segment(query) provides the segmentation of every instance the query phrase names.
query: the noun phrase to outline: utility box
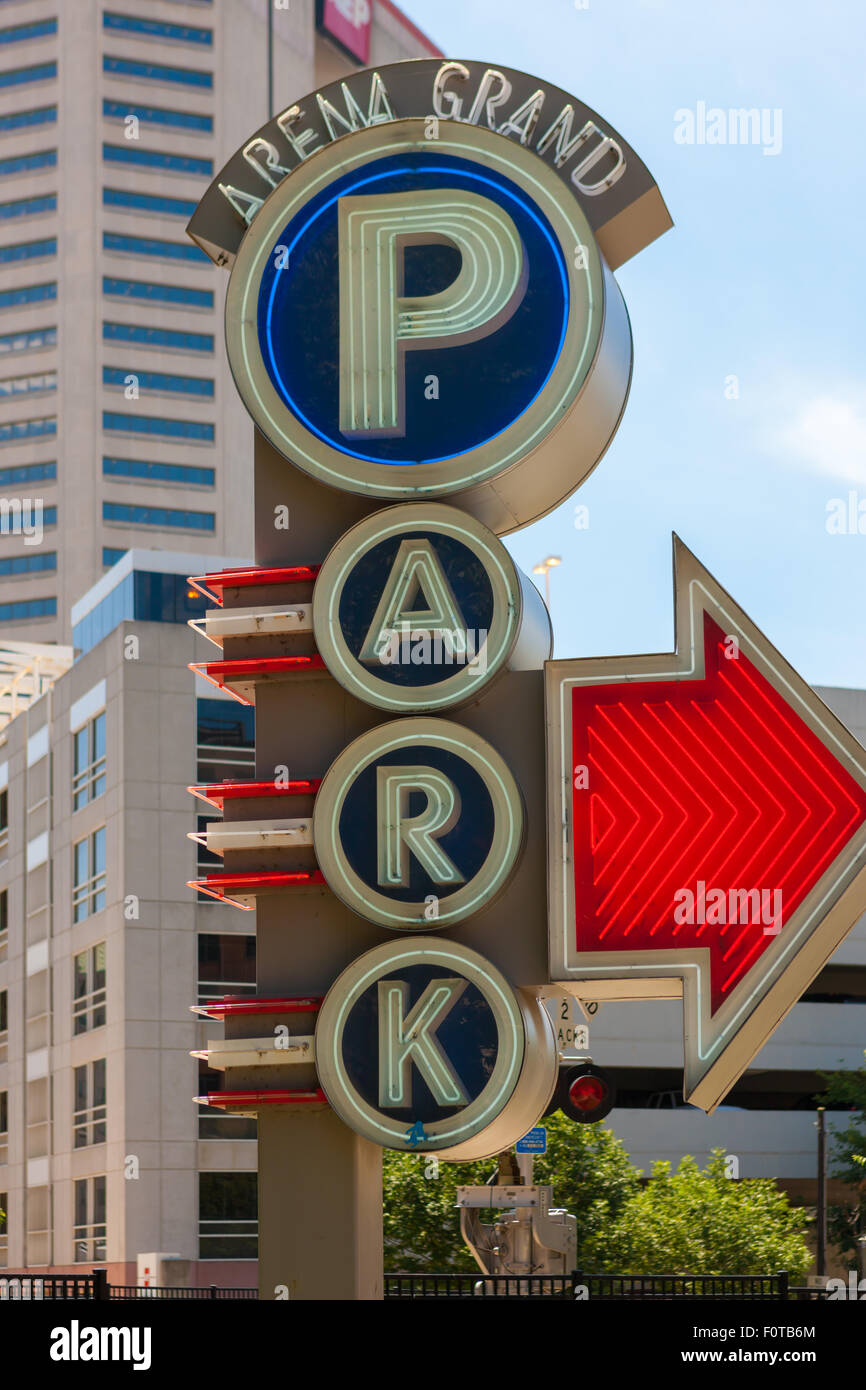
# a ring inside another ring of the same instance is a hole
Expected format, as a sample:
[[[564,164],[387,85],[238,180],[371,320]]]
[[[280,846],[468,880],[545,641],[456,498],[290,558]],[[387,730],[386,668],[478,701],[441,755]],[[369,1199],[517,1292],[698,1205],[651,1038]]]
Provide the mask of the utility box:
[[[181,1288],[189,1287],[190,1261],[178,1254],[160,1252],[137,1254],[137,1287],[142,1288],[156,1288],[160,1287]]]

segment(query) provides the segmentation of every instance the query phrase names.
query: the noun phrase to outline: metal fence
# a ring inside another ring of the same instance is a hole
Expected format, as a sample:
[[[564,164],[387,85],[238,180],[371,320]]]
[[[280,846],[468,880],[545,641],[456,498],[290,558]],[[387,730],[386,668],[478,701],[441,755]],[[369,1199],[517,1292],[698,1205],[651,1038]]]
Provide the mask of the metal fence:
[[[208,1286],[190,1288],[165,1286],[145,1287],[109,1284],[105,1270],[97,1269],[88,1274],[64,1275],[13,1275],[0,1278],[0,1301],[56,1301],[83,1300],[98,1301],[151,1299],[156,1300],[256,1300],[258,1296],[257,1288]]]
[[[637,1300],[676,1301],[685,1300],[786,1301],[789,1296],[789,1276],[785,1271],[774,1275],[719,1276],[636,1276],[586,1274],[578,1271],[574,1276],[578,1285],[584,1286],[589,1301],[608,1300]]]
[[[546,1276],[485,1275],[479,1274],[386,1274],[384,1282],[384,1300],[451,1299],[465,1299],[480,1297],[497,1300],[527,1299],[542,1300],[574,1300],[577,1296],[578,1275]]]
[[[723,1276],[647,1276],[592,1274],[576,1271],[567,1276],[532,1276],[464,1274],[385,1274],[385,1300],[452,1299],[488,1298],[499,1300],[519,1299],[588,1301],[611,1300],[673,1301],[690,1300],[767,1301],[826,1297],[824,1290],[793,1287],[786,1272],[769,1275]]]

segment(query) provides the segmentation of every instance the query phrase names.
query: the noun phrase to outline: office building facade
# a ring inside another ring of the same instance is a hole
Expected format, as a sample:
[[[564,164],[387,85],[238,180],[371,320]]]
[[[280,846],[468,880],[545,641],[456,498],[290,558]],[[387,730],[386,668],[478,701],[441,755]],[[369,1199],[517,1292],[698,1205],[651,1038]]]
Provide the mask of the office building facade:
[[[248,555],[252,553],[251,430],[226,364],[221,321],[226,278],[185,235],[185,224],[213,176],[250,130],[268,119],[269,92],[276,110],[361,64],[337,39],[341,7],[300,0],[285,5],[258,0],[154,0],[145,6],[92,0],[0,0],[0,631],[35,642],[69,641],[69,606],[130,546]],[[372,0],[368,60],[381,64],[437,51],[389,0]]]

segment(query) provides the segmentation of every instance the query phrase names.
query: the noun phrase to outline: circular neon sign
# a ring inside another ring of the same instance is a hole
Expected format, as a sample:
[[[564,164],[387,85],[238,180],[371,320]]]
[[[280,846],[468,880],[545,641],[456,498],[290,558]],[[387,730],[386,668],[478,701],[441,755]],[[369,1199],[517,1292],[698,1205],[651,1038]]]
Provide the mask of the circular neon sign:
[[[335,678],[354,695],[375,706],[396,712],[446,709],[476,696],[499,674],[515,650],[524,617],[524,593],[519,572],[503,544],[488,529],[463,512],[441,504],[425,503],[393,507],[363,520],[344,535],[327,556],[313,594],[313,624],[317,647]],[[539,644],[542,656],[551,654],[548,618]]]
[[[487,906],[504,888],[518,860],[523,841],[524,819],[522,799],[514,778],[498,753],[472,730],[435,718],[408,718],[382,725],[359,737],[341,753],[326,774],[316,798],[313,817],[313,839],[318,864],[333,892],[350,908],[368,920],[395,930],[431,930],[461,922]]]
[[[316,1062],[319,1080],[333,1109],[355,1132],[384,1147],[405,1151],[436,1152],[450,1159],[482,1158],[512,1144],[535,1123],[553,1094],[558,1070],[556,1044],[547,1012],[536,999],[518,995],[495,967],[474,951],[449,941],[423,937],[377,947],[355,961],[334,982],[319,1013],[316,1030]]]
[[[426,139],[424,121],[411,118],[353,132],[305,159],[270,194],[241,243],[228,288],[225,337],[236,385],[257,425],[276,448],[300,468],[336,488],[396,501],[450,495],[500,534],[547,511],[579,484],[607,448],[625,403],[631,368],[631,339],[625,307],[576,197],[539,156],[487,129],[446,123],[436,139]]]

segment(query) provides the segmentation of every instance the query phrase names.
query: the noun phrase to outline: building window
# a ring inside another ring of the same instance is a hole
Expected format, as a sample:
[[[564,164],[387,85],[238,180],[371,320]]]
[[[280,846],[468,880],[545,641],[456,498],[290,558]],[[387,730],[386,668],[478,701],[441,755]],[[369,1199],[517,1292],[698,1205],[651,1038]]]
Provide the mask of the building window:
[[[214,335],[210,334],[157,328],[103,321],[103,340],[136,344],[142,347],[174,350],[180,352],[195,352],[212,354],[214,350]]]
[[[107,432],[136,435],[159,436],[170,438],[180,438],[205,443],[213,443],[215,438],[215,428],[213,424],[193,421],[186,419],[175,419],[147,416],[139,416],[103,411],[103,429]]]
[[[7,220],[34,215],[55,212],[57,208],[57,198],[55,194],[51,194],[15,200],[0,204],[0,220]]]
[[[256,936],[236,933],[226,934],[200,933],[198,937],[198,999],[199,1005],[229,995],[254,995],[256,991]]]
[[[36,302],[47,300],[57,300],[57,282],[47,282],[37,285],[17,288],[0,292],[0,310],[8,308],[14,308]]]
[[[8,788],[4,788],[0,793],[0,849],[5,848],[8,842],[9,823],[8,814]]]
[[[56,552],[39,552],[0,558],[0,577],[12,577],[36,572],[55,571],[57,567],[57,557]]]
[[[224,1115],[215,1107],[199,1105],[198,1136],[201,1140],[228,1139],[255,1140],[257,1136],[257,1121],[255,1116]],[[200,1060],[198,1088],[200,1096],[223,1089],[223,1074],[210,1070],[204,1060]]]
[[[147,622],[187,623],[191,617],[201,617],[208,605],[201,594],[191,589],[186,579],[176,574],[136,570],[125,575],[106,595],[73,629],[73,645],[82,652],[88,651],[125,620],[136,619]]]
[[[52,416],[20,421],[15,421],[0,425],[0,444],[13,443],[25,439],[57,435],[57,418]]]
[[[73,810],[78,810],[104,793],[106,781],[105,712],[103,711],[73,734]]]
[[[0,1192],[0,1267],[6,1267],[8,1260],[8,1194],[4,1192]]]
[[[56,597],[47,598],[0,604],[0,621],[21,621],[44,617],[55,617],[57,610],[57,602]]]
[[[78,922],[105,908],[106,894],[105,826],[73,845],[73,921]]]
[[[103,188],[103,206],[138,212],[147,212],[157,215],[175,216],[189,218],[195,210],[197,204],[192,201],[161,195],[109,188]]]
[[[214,295],[212,291],[181,286],[168,285],[111,277],[103,277],[102,292],[108,297],[129,299],[173,306],[180,306],[212,310],[214,306]]]
[[[128,77],[168,84],[209,89],[213,88],[213,75],[209,72],[118,58],[106,54],[103,58],[103,72],[110,76]]]
[[[190,262],[202,262],[208,259],[197,245],[172,242],[167,240],[122,234],[105,231],[103,235],[103,249],[135,256],[151,256],[163,259]]]
[[[49,105],[21,112],[15,112],[0,116],[0,134],[57,122],[57,105]]]
[[[0,72],[0,89],[17,86],[53,79],[57,77],[57,63],[52,61],[36,65]]]
[[[215,528],[215,514],[162,507],[103,502],[103,521],[135,526],[151,526],[163,529],[173,528],[213,532]]]
[[[52,18],[43,20],[33,21],[0,29],[0,45],[30,40],[55,34],[57,33],[57,18]]]
[[[74,956],[73,1033],[77,1035],[104,1026],[106,1021],[106,964],[105,943],[102,942]]]
[[[0,1038],[8,1032],[8,991],[3,989],[0,993]]]
[[[130,146],[103,143],[103,160],[107,163],[115,163],[168,172],[205,177],[213,177],[213,161],[208,158],[173,154]]]
[[[213,134],[213,120],[211,116],[134,103],[125,103],[103,99],[103,118],[124,121],[130,115],[136,116],[140,123],[161,126],[171,129],[191,130],[209,134]],[[0,131],[3,128],[0,120]]]
[[[202,1172],[199,1176],[199,1259],[252,1259],[257,1257],[258,1245],[257,1174],[253,1172]]]
[[[106,1258],[106,1176],[96,1176],[75,1181],[74,1189],[74,1211],[75,1217],[74,1236],[75,1250],[74,1259],[76,1263],[103,1262]]]
[[[213,42],[212,31],[206,28],[134,17],[130,15],[105,11],[103,15],[103,27],[107,30],[131,34],[141,37],[162,39],[174,43],[188,43],[204,47],[211,47]]]
[[[45,258],[56,255],[57,249],[57,238],[45,238],[37,240],[0,247],[0,264],[17,262],[30,259]]]
[[[38,374],[9,377],[0,379],[0,401],[23,395],[46,393],[57,389],[57,372],[52,370]]]
[[[8,1160],[8,1091],[0,1091],[0,1164],[6,1164]],[[0,1210],[5,1210],[1,1198],[0,1200]],[[238,1138],[247,1136],[234,1136]]]
[[[31,484],[36,481],[47,481],[56,479],[57,473],[56,461],[37,464],[19,465],[8,468],[0,469],[0,486],[6,486],[20,484]]]
[[[0,946],[4,945],[7,940],[8,926],[8,890],[4,889],[0,894]]]
[[[103,457],[102,470],[105,476],[119,477],[154,482],[165,482],[190,486],[202,486],[213,487],[215,480],[215,469],[184,465],[159,463],[146,461]]]
[[[114,566],[124,555],[128,553],[126,549],[120,549],[107,547],[103,547],[102,552],[102,565],[109,568]]]
[[[214,379],[149,371],[137,371],[133,374],[137,380],[140,390],[164,394],[189,395],[207,399],[214,399]],[[128,384],[130,369],[103,366],[102,376],[104,385],[124,389]],[[0,382],[0,395],[2,395],[3,382]]]
[[[20,173],[55,167],[57,163],[57,150],[50,150],[12,157],[0,161],[0,177],[16,175]]]
[[[197,699],[197,781],[202,784],[215,784],[225,780],[235,781],[251,779],[254,775],[255,721],[255,710],[253,706],[240,706],[234,700]]]
[[[9,333],[0,335],[0,355],[9,355],[17,353],[35,351],[43,348],[57,346],[57,328],[53,326],[44,329],[22,330],[16,333]]]
[[[106,1136],[106,1059],[98,1059],[74,1068],[74,1148],[79,1148],[105,1142]]]

